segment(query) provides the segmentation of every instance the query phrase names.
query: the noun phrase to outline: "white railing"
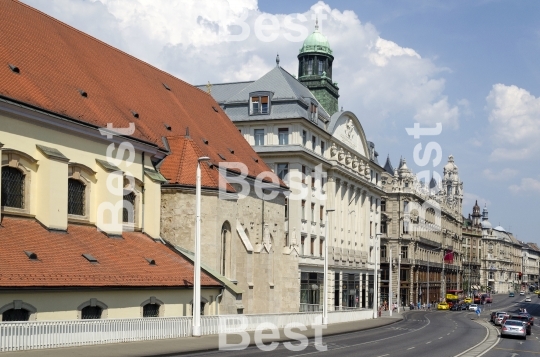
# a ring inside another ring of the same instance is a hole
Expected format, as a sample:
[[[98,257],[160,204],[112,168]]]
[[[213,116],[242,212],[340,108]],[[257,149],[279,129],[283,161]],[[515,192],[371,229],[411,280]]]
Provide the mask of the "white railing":
[[[102,344],[149,340],[167,339],[192,336],[192,317],[167,317],[165,318],[144,318],[89,320],[8,322],[0,322],[0,352]],[[241,331],[253,331],[263,323],[269,323],[278,328],[283,328],[287,326],[304,326],[321,325],[323,315],[319,312],[305,312],[303,313],[236,315],[201,316],[201,331],[203,335],[208,335]],[[341,323],[372,318],[372,310],[350,310],[346,311],[328,311],[329,323]]]
[[[49,321],[7,322],[0,322],[0,352],[63,347],[101,344],[184,337],[191,336],[191,317],[173,317],[171,318],[144,318],[122,319]]]

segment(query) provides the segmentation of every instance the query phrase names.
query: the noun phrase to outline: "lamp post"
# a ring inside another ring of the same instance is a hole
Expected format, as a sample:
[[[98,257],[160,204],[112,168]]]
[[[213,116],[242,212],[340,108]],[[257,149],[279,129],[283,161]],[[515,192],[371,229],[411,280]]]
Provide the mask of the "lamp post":
[[[328,213],[336,211],[334,209],[327,209],[326,212],[325,238],[324,247],[324,287],[323,292],[324,296],[323,301],[324,305],[323,306],[323,317],[322,324],[327,326],[328,322],[328,265],[328,249],[329,231],[328,224],[329,226],[328,217]]]
[[[398,263],[397,282],[397,313],[401,312],[400,311],[401,301],[401,294],[400,296],[401,290],[401,277],[400,273],[401,271],[400,269],[402,252],[399,252],[398,255]]]
[[[192,336],[197,337],[201,336],[200,312],[201,288],[201,271],[200,267],[201,263],[200,232],[201,202],[201,174],[200,163],[211,159],[208,157],[204,156],[198,158],[196,174],[196,211],[195,234],[195,250],[194,273],[193,311]]]
[[[389,254],[389,265],[388,263],[389,269],[389,290],[388,299],[389,315],[391,318],[393,310],[392,306],[393,290],[392,284],[393,274],[392,275],[393,270],[392,249],[390,245]]]
[[[374,318],[377,318],[378,313],[377,308],[378,310],[378,270],[377,266],[378,254],[378,243],[380,239],[381,233],[376,233],[376,238],[374,244],[374,275],[373,296],[373,314]]]

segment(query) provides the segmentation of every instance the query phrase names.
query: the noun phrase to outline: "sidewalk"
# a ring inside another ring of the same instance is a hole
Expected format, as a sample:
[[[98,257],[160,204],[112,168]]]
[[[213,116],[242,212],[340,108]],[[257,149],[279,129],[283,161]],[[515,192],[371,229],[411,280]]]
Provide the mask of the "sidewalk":
[[[48,349],[13,352],[7,352],[1,353],[2,357],[8,357],[15,356],[24,357],[28,356],[43,357],[95,357],[93,356],[114,357],[169,356],[173,355],[212,350],[218,350],[219,344],[219,335],[209,335],[196,338],[194,337],[124,343]],[[324,342],[324,336],[332,335],[375,328],[395,323],[404,319],[400,314],[395,314],[392,317],[384,316],[380,318],[374,319],[328,325],[323,331],[323,344]],[[230,334],[227,339],[227,344],[240,343],[242,336]],[[301,333],[311,339],[314,335],[314,329],[310,327]],[[280,338],[273,341],[284,341],[291,340],[284,336],[282,329],[279,329]],[[254,332],[248,332],[252,345]],[[271,340],[264,339],[266,344]],[[299,333],[297,329],[293,331]]]

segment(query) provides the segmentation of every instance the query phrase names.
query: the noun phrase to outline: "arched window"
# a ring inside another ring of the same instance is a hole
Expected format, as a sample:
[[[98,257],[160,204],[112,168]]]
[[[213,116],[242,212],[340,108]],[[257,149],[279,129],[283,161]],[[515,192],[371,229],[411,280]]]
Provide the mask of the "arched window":
[[[81,181],[74,179],[69,178],[68,181],[68,214],[74,215],[85,216],[85,185]]]
[[[147,303],[147,304],[143,306],[143,317],[159,317],[159,315],[160,305],[156,303]]]
[[[222,226],[221,235],[220,271],[221,275],[226,276],[230,275],[230,257],[231,251],[230,253],[231,243],[231,228],[229,223],[225,222]]]
[[[135,193],[132,191],[127,194],[123,196],[124,203],[123,214],[123,222],[126,223],[134,223],[135,221],[135,201],[136,197]]]
[[[97,306],[85,306],[81,311],[81,319],[101,319],[103,310],[101,307]]]
[[[1,206],[13,207],[23,209],[24,207],[24,194],[25,178],[23,173],[19,170],[15,168],[11,167],[2,167],[2,172],[1,177],[2,181],[1,200]]]
[[[30,316],[30,311],[27,310],[23,308],[19,309],[12,308],[7,310],[2,313],[2,321],[28,321]]]

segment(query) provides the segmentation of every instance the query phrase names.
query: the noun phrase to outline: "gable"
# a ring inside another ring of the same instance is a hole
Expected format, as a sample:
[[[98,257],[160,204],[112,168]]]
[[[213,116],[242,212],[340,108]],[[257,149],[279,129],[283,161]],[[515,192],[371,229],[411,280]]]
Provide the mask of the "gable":
[[[329,127],[333,137],[347,145],[363,156],[368,158],[367,142],[362,128],[358,120],[354,114],[350,112],[343,112],[337,113],[332,117],[331,127]],[[340,115],[336,118],[334,117]]]

